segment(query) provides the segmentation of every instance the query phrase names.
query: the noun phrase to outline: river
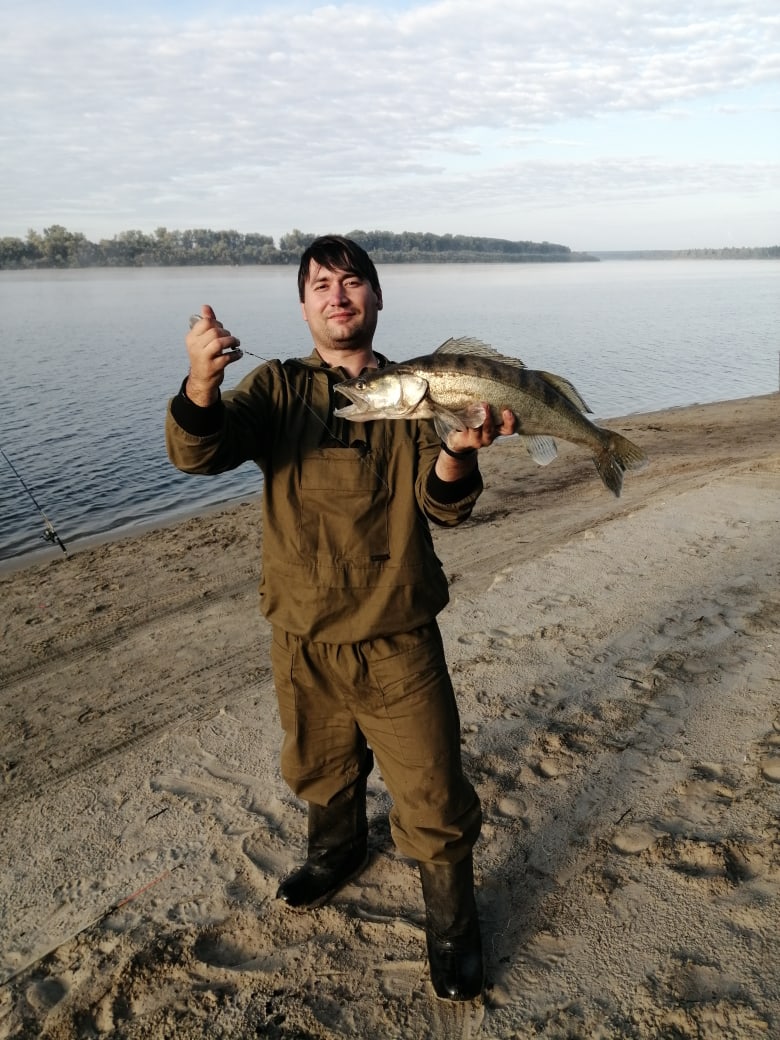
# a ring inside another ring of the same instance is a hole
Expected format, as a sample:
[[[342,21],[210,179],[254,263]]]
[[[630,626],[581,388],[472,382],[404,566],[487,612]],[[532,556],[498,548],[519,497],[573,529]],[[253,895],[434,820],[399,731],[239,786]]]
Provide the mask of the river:
[[[133,528],[259,491],[262,477],[252,466],[213,479],[184,476],[170,466],[164,448],[163,421],[167,398],[177,391],[188,367],[183,343],[188,316],[206,301],[249,351],[266,358],[307,355],[312,347],[298,304],[294,267],[247,267],[1,272],[0,285],[4,333],[0,347],[0,446],[19,474],[0,456],[0,560],[44,550],[42,518],[33,497],[69,546],[85,537]],[[560,373],[575,383],[597,417],[607,418],[676,406],[767,393],[777,390],[780,337],[780,261],[607,261],[589,264],[385,265],[380,270],[385,302],[375,346],[394,361],[429,352],[449,336],[474,336],[534,367]],[[228,369],[228,387],[257,362],[249,357]]]

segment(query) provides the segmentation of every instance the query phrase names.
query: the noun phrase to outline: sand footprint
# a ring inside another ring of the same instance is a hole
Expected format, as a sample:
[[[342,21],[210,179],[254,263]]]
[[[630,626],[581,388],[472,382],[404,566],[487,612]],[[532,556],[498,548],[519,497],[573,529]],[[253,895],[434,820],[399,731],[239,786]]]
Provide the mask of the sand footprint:
[[[499,626],[487,630],[471,631],[458,636],[458,643],[467,646],[480,647],[492,652],[499,648],[515,649],[523,645],[528,637],[519,629],[508,626]],[[490,660],[490,656],[480,658],[472,658],[471,663]]]
[[[556,593],[530,604],[531,608],[546,613],[558,610],[562,607],[569,607],[573,605],[580,605],[574,595],[566,593]]]
[[[678,837],[671,840],[671,846],[666,865],[680,874],[696,878],[715,878],[727,876],[725,850],[719,843],[693,840]]]
[[[720,680],[723,675],[736,673],[743,667],[745,658],[735,639],[742,627],[743,619],[725,610],[722,605],[713,601],[705,601],[696,604],[693,610],[690,605],[681,605],[659,626],[656,634],[643,640],[642,655],[637,657],[635,648],[616,662],[618,673],[638,685],[653,689],[665,684],[706,684]]]
[[[764,779],[772,783],[780,783],[780,721],[776,721],[773,725],[773,729],[764,740],[764,745],[766,752],[761,759],[761,774]]]
[[[218,815],[223,822],[231,826],[235,823],[239,826],[246,824],[247,820],[236,822],[242,814],[260,818],[270,828],[282,830],[285,810],[279,799],[264,787],[258,777],[231,769],[197,743],[193,741],[189,760],[190,768],[200,769],[201,776],[175,769],[150,779],[151,790],[166,792],[192,803],[195,811],[202,811],[207,807]],[[234,813],[237,820],[231,819]]]
[[[219,786],[201,778],[188,777],[177,771],[158,775],[150,780],[150,790],[157,792],[166,792],[182,799],[192,802],[195,808],[202,808],[204,802],[220,800],[224,793],[224,789]]]
[[[743,983],[736,975],[726,970],[717,963],[680,956],[672,959],[668,965],[657,974],[656,981],[659,986],[674,1003],[697,1004],[710,1004],[721,999],[730,997],[743,998]]]
[[[736,782],[722,763],[701,761],[690,779],[678,790],[669,815],[652,821],[656,834],[666,835],[657,847],[658,858],[678,874],[705,881],[718,879],[736,885],[756,880],[766,874],[766,836],[752,837],[740,822],[739,812],[740,800]]]
[[[574,771],[577,767],[590,753],[599,748],[601,738],[598,721],[592,716],[580,714],[570,721],[552,723],[542,737],[532,765],[533,771],[542,779],[553,780],[565,777]]]
[[[239,970],[252,970],[267,951],[268,938],[256,916],[236,914],[232,918],[204,930],[198,937],[192,951],[198,961],[211,967]]]
[[[670,959],[667,965],[651,976],[651,985],[655,992],[657,1002],[667,1005],[667,1010],[654,1015],[654,1036],[707,1037],[769,1037],[773,1026],[751,1003],[749,987],[744,979],[714,958],[694,957],[680,953]]]
[[[500,797],[496,805],[496,809],[499,815],[506,818],[523,820],[526,819],[529,811],[527,802],[522,798],[515,794],[509,794]]]
[[[292,867],[295,861],[296,852],[285,843],[281,842],[276,836],[270,833],[255,833],[245,838],[242,845],[243,852],[255,868],[265,875],[273,887],[277,886],[279,881]]]
[[[48,1013],[65,998],[68,992],[68,987],[62,979],[48,977],[36,979],[28,986],[25,992],[25,998],[32,1008],[39,1013]]]
[[[724,770],[722,776],[713,775],[713,770],[709,767],[681,786],[672,801],[669,815],[657,818],[654,823],[662,832],[703,840],[718,840],[724,834],[724,817],[733,805],[736,796],[734,788],[727,778]]]
[[[217,780],[225,782],[246,792],[242,799],[241,803],[247,812],[261,816],[271,826],[279,828],[286,813],[285,807],[275,795],[269,791],[257,776],[232,769],[226,766],[214,755],[197,745],[194,759],[208,775]]]
[[[697,879],[722,879],[736,885],[754,880],[762,876],[766,870],[765,858],[761,846],[733,840],[707,841],[675,836],[670,836],[661,841],[659,832],[647,824],[635,824],[619,830],[613,835],[612,844],[614,849],[624,855],[638,855],[654,848],[654,859],[680,874]]]
[[[488,632],[474,630],[457,636],[457,643],[468,646],[487,646],[491,640]]]
[[[637,823],[617,830],[612,839],[612,846],[623,855],[638,855],[655,845],[659,834],[647,824]]]
[[[518,993],[523,993],[523,1002],[539,1009],[547,1008],[559,984],[567,958],[577,953],[581,947],[581,941],[573,936],[559,936],[546,932],[538,932],[528,943],[518,961],[508,972],[505,978],[495,983],[490,994],[490,1003],[495,1007],[512,1006]]]

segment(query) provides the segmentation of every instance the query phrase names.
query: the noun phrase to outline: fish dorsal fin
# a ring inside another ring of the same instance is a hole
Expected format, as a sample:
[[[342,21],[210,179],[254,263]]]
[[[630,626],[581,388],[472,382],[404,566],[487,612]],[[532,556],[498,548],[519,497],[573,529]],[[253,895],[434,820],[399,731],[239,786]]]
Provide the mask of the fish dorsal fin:
[[[565,378],[549,372],[539,370],[537,374],[556,389],[582,412],[590,413],[592,411],[574,386]]]
[[[473,337],[461,337],[459,338],[450,338],[439,346],[434,352],[434,356],[444,354],[470,355],[504,363],[516,367],[525,368],[526,366],[520,359],[502,355],[491,346]]]
[[[434,356],[450,354],[469,355],[499,362],[523,369],[528,368],[522,360],[504,355],[495,350],[492,346],[472,337],[449,338],[434,351]],[[565,397],[581,411],[588,413],[592,411],[574,386],[564,377],[538,369],[537,375],[546,381]]]

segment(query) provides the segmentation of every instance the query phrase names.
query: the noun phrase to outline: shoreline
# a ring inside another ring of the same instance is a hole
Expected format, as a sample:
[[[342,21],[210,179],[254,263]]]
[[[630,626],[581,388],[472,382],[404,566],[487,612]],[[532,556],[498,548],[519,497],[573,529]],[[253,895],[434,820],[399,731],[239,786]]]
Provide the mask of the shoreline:
[[[221,501],[202,506],[180,507],[170,512],[139,522],[129,521],[118,527],[68,540],[68,556],[94,549],[106,544],[127,539],[139,538],[153,532],[167,530],[181,523],[200,517],[207,519],[213,516],[249,503],[259,504],[262,497],[262,490],[255,493],[232,496]],[[732,405],[776,396],[775,392],[741,398],[719,400],[702,404],[698,402],[607,418],[598,417],[595,422],[620,431],[624,426],[694,409]],[[55,547],[40,547],[28,552],[0,559],[0,577],[13,574],[28,567],[43,565],[57,558],[62,551]],[[512,441],[512,437],[499,439],[496,445],[499,449]],[[633,475],[629,473],[626,479],[630,482]]]
[[[451,586],[440,623],[461,714],[464,766],[480,795],[485,821],[474,859],[488,979],[483,1002],[455,1007],[434,999],[428,978],[418,869],[394,850],[387,827],[389,797],[377,770],[369,780],[370,865],[328,905],[310,914],[294,914],[274,899],[278,880],[305,856],[306,815],[279,776],[280,729],[269,661],[270,629],[257,610],[261,524],[256,501],[244,501],[1,574],[3,655],[0,671],[0,1040],[76,1040],[86,1034],[130,1040],[309,1036],[321,1040],[360,1035],[416,1040],[423,1036],[485,1035],[493,1040],[720,1036],[756,1040],[780,1029],[780,822],[780,512],[780,393],[605,420],[648,452],[650,466],[627,476],[620,500],[604,489],[586,453],[564,444],[555,463],[539,470],[515,437],[481,453],[486,488],[470,521],[432,534]]]
[[[254,502],[260,503],[262,491],[250,495],[244,494],[200,506],[182,507],[139,522],[130,521],[113,528],[67,540],[68,556],[92,550],[107,544],[128,539],[141,538],[151,533],[169,530],[181,523],[200,517],[206,520],[216,514]],[[28,567],[43,565],[64,554],[56,547],[44,547],[21,554],[0,559],[0,576],[13,574]]]

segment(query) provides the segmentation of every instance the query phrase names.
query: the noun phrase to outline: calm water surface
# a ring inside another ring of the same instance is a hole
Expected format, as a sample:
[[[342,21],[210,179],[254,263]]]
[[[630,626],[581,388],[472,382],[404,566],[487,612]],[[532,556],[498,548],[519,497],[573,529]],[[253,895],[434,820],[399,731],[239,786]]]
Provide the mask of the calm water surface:
[[[198,478],[177,473],[166,459],[162,422],[168,397],[176,392],[188,369],[183,341],[189,315],[207,301],[248,350],[268,358],[307,355],[312,347],[297,299],[294,268],[238,268],[0,272],[0,295],[5,328],[0,353],[4,378],[0,386],[0,444],[71,549],[79,538],[162,518],[256,492],[262,486],[259,471],[250,467],[220,477]],[[778,388],[778,350],[780,346],[780,263],[773,261],[607,261],[597,264],[384,266],[380,271],[385,301],[375,345],[395,361],[430,351],[450,336],[475,336],[537,368],[558,372],[574,382],[598,418],[772,392]],[[29,554],[43,546],[41,515],[0,456],[0,559]],[[248,357],[228,370],[226,386],[235,384],[257,361]]]

